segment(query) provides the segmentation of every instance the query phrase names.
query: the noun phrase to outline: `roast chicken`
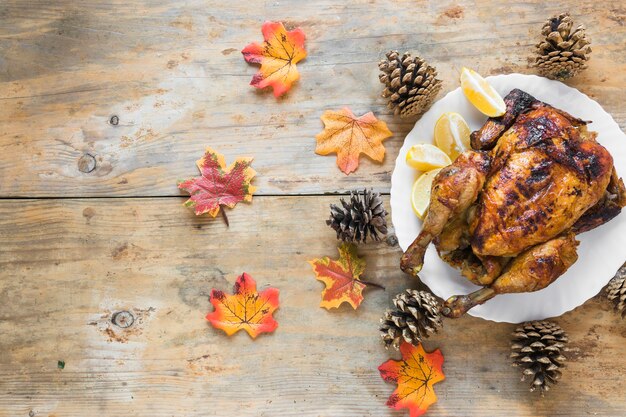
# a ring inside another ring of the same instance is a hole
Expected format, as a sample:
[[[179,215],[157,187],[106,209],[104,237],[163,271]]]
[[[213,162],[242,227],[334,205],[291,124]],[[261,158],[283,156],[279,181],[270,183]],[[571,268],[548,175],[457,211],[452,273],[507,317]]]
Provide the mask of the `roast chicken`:
[[[402,257],[401,268],[415,277],[422,268],[426,248],[432,242],[443,260],[458,269],[464,277],[483,288],[469,295],[453,296],[446,301],[441,312],[448,317],[459,317],[473,307],[499,294],[537,291],[551,284],[577,260],[577,234],[597,227],[617,216],[626,204],[626,194],[623,181],[617,176],[610,153],[596,141],[596,133],[587,130],[586,122],[540,101],[516,88],[505,97],[506,112],[502,117],[488,119],[481,129],[471,134],[472,149],[463,153],[450,165],[442,169],[433,182],[429,208],[421,232]]]

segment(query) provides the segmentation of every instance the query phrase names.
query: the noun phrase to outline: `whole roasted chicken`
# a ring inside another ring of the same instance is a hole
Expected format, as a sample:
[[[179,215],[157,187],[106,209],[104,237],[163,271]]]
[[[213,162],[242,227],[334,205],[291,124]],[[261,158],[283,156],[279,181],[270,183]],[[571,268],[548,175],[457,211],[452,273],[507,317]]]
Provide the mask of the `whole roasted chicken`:
[[[486,301],[498,294],[536,291],[546,287],[564,273],[577,259],[577,242],[575,235],[594,228],[614,218],[626,204],[626,194],[623,181],[617,176],[610,153],[596,141],[596,133],[587,130],[586,122],[542,102],[516,88],[505,97],[506,113],[499,118],[491,118],[477,131],[471,134],[472,149],[463,153],[450,165],[442,169],[436,177],[431,190],[430,206],[421,232],[402,257],[401,269],[414,276],[421,270],[427,246],[433,241],[441,258],[461,271],[462,275],[483,288],[468,295],[453,296],[446,301],[442,313],[449,317],[459,317],[473,307]]]

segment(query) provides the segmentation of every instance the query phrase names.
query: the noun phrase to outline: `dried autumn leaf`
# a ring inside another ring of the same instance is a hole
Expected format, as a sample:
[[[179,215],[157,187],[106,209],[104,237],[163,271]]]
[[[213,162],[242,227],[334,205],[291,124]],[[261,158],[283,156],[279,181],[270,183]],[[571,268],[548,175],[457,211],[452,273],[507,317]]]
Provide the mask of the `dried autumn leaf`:
[[[445,379],[442,369],[444,359],[441,351],[437,349],[431,353],[426,353],[421,344],[414,346],[405,342],[399,347],[403,359],[399,361],[391,360],[384,363],[378,368],[384,381],[397,383],[397,387],[387,401],[388,406],[395,409],[409,408],[411,417],[416,417],[425,413],[430,405],[434,404],[437,400],[434,390],[433,385]]]
[[[210,301],[215,310],[207,315],[206,319],[215,327],[225,331],[229,336],[243,329],[253,338],[264,332],[273,332],[278,325],[272,315],[279,305],[279,290],[275,288],[270,288],[258,293],[256,287],[256,283],[250,275],[243,273],[236,281],[233,295],[226,294],[222,291],[213,289],[210,296]]]
[[[392,136],[392,132],[387,127],[386,123],[377,119],[371,111],[362,116],[357,118],[348,107],[338,111],[325,111],[321,117],[325,127],[324,131],[316,135],[317,145],[315,152],[320,155],[337,154],[337,165],[345,174],[349,174],[357,169],[359,164],[359,157],[361,152],[377,162],[383,162],[385,151],[382,141]]]
[[[340,256],[338,260],[332,260],[328,257],[309,261],[316,275],[316,279],[325,283],[325,288],[322,293],[322,300],[319,306],[327,309],[336,308],[344,302],[349,303],[355,310],[359,306],[363,299],[362,291],[368,283],[360,280],[360,277],[364,271],[365,267],[365,261],[357,256],[356,249],[356,245],[352,244],[344,243],[338,247]]]
[[[272,87],[275,97],[279,97],[290,89],[293,83],[300,78],[295,64],[305,58],[307,54],[304,48],[305,34],[299,27],[291,31],[286,30],[281,22],[265,22],[262,27],[264,39],[263,44],[253,43],[248,45],[241,52],[248,63],[262,64],[260,70],[254,75],[250,84],[258,88]]]
[[[256,188],[250,184],[256,173],[251,167],[252,158],[245,157],[236,159],[234,163],[226,168],[224,156],[208,147],[203,157],[196,162],[202,176],[180,182],[177,187],[190,193],[190,198],[185,202],[186,206],[195,207],[195,215],[207,213],[214,217],[218,214],[222,205],[232,208],[239,202],[243,201],[250,202]]]

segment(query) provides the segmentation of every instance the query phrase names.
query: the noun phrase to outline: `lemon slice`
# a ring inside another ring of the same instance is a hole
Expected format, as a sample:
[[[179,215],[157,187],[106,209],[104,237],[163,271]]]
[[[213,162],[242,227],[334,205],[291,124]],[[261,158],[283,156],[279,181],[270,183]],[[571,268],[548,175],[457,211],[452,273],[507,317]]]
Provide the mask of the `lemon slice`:
[[[442,168],[438,168],[424,173],[414,182],[411,193],[411,202],[414,213],[421,219],[423,220],[429,207],[432,183],[435,177]]]
[[[463,67],[461,73],[460,81],[462,90],[468,100],[480,111],[484,114],[490,117],[495,117],[503,115],[506,110],[506,106],[502,98],[497,92],[486,80],[473,70]]]
[[[454,160],[463,152],[470,148],[470,128],[460,114],[451,112],[443,114],[436,122],[434,132],[435,144]]]
[[[429,171],[433,169],[440,168],[451,164],[451,161],[447,154],[437,147],[431,144],[418,144],[411,147],[407,153],[406,157],[406,161],[408,165],[417,170],[424,171]]]

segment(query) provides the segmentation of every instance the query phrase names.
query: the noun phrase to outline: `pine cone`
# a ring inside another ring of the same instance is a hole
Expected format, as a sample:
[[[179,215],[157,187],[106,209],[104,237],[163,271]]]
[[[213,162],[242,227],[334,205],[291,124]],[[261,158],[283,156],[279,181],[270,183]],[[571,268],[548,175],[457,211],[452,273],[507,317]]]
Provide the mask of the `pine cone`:
[[[330,218],[325,222],[338,233],[336,238],[348,242],[366,243],[368,235],[376,241],[380,240],[387,232],[386,216],[387,212],[384,207],[384,203],[379,193],[375,193],[371,190],[364,189],[362,192],[356,191],[351,192],[349,203],[342,198],[340,199],[342,207],[333,204],[329,205],[331,209]]]
[[[607,298],[613,302],[615,311],[621,314],[622,319],[626,317],[626,262],[618,271],[614,277],[612,278],[607,287]]]
[[[422,59],[418,57],[412,58],[409,53],[404,53],[401,57],[397,51],[391,51],[386,54],[386,59],[379,61],[379,79],[386,87],[381,96],[389,98],[388,107],[393,110],[395,115],[403,117],[408,117],[422,113],[428,109],[441,89],[442,81],[436,78],[437,74],[435,68],[429,65]]]
[[[436,333],[442,325],[439,302],[430,292],[407,289],[406,291],[397,295],[393,300],[396,310],[387,310],[384,315],[380,320],[381,324],[380,328],[381,336],[386,348],[392,347],[398,349],[402,339],[407,342],[416,345],[424,339],[429,337],[432,333]]]
[[[540,73],[545,76],[550,78],[563,80],[574,76],[579,72],[587,67],[586,62],[589,58],[591,51],[590,42],[585,33],[585,27],[582,25],[577,26],[572,32],[573,21],[568,13],[563,13],[556,17],[553,17],[546,22],[542,29],[542,34],[545,38],[536,45],[536,65]]]
[[[534,321],[525,323],[516,329],[511,347],[512,352],[510,356],[514,361],[513,365],[523,368],[522,382],[528,376],[533,379],[530,388],[531,392],[540,387],[542,394],[550,389],[550,385],[554,385],[561,376],[560,368],[566,359],[560,352],[568,340],[567,335],[557,324],[547,321]]]

